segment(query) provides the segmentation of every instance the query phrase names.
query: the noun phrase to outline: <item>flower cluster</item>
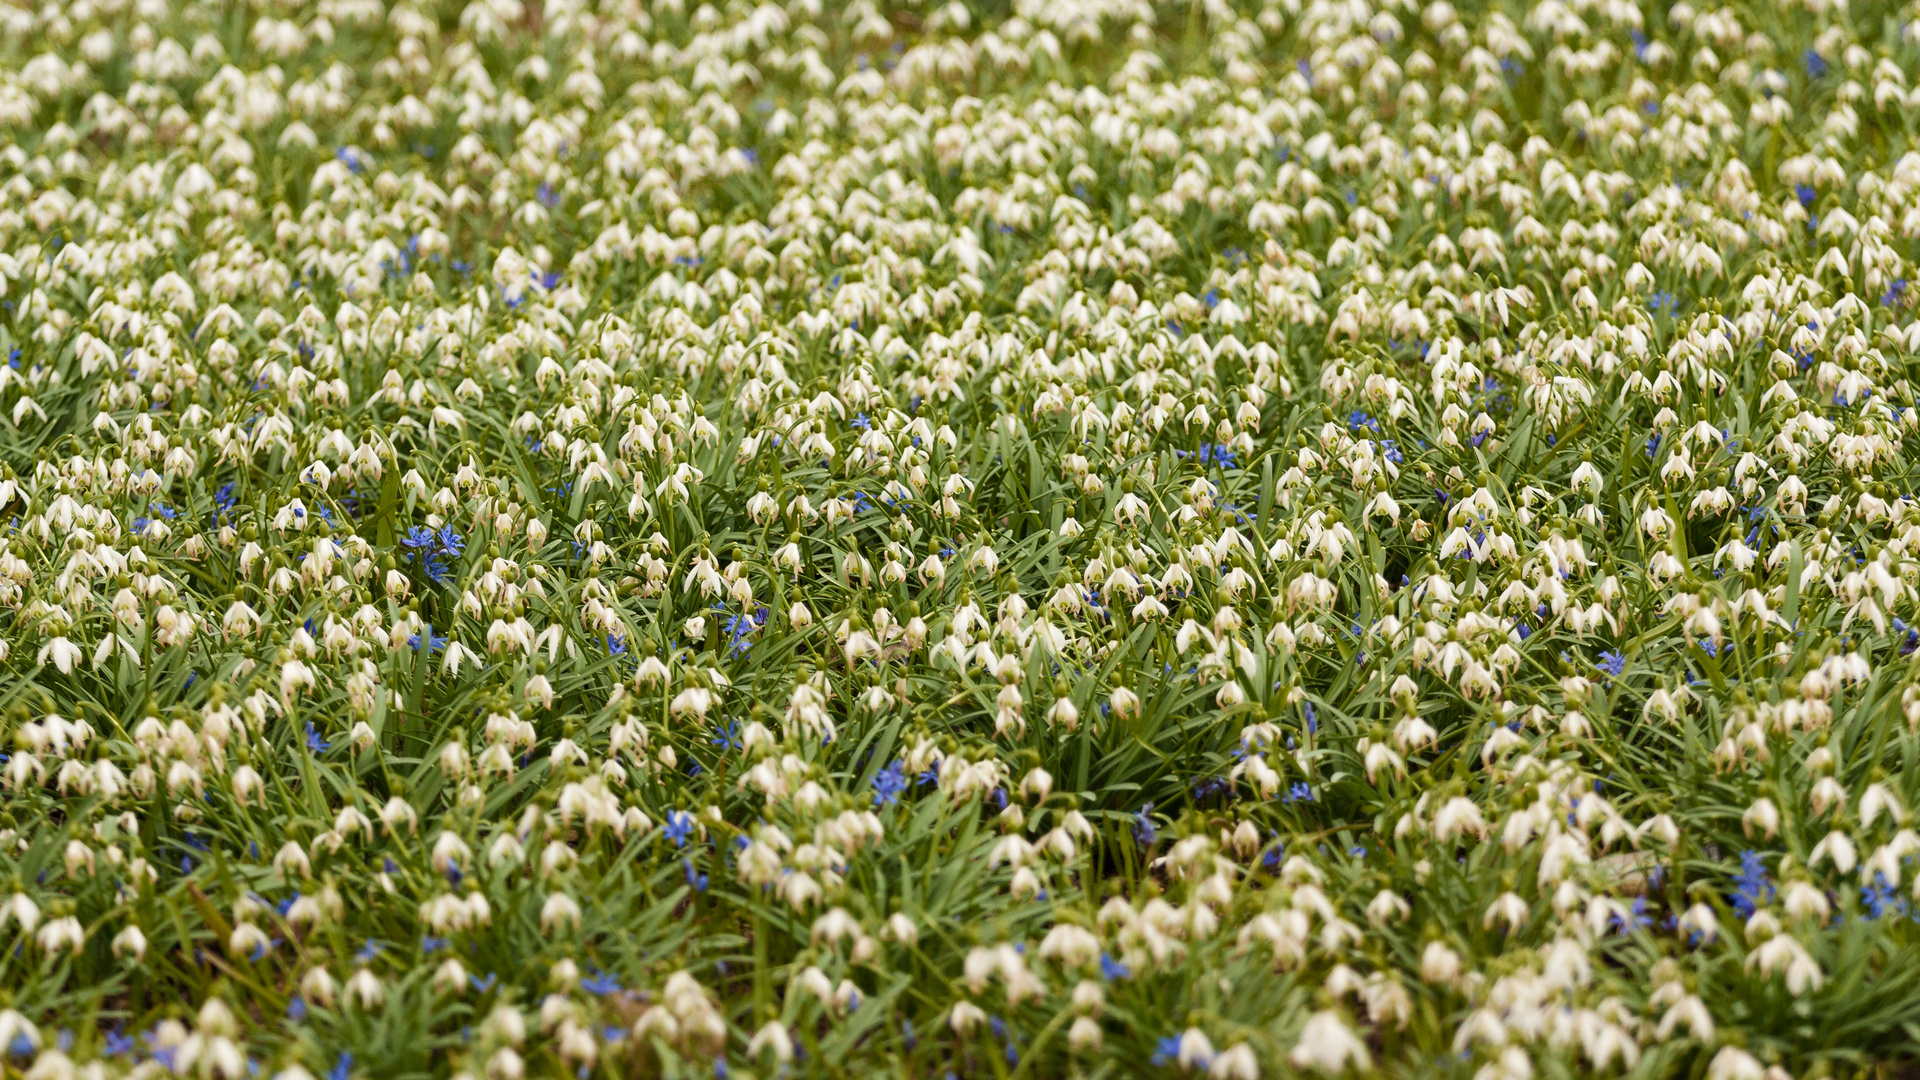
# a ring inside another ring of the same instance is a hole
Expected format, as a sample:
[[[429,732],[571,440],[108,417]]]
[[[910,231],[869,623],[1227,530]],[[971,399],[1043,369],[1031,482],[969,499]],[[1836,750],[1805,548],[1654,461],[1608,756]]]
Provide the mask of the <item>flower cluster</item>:
[[[424,526],[412,526],[400,541],[402,558],[411,563],[435,584],[449,584],[453,579],[449,561],[459,557],[464,551],[464,540],[449,526],[443,525],[437,531]]]
[[[0,1075],[75,1077],[971,1076],[1644,1075],[1783,1080],[1915,1059],[1920,978],[1920,708],[1919,295],[1920,3],[1393,0],[52,0],[0,7],[0,973]]]

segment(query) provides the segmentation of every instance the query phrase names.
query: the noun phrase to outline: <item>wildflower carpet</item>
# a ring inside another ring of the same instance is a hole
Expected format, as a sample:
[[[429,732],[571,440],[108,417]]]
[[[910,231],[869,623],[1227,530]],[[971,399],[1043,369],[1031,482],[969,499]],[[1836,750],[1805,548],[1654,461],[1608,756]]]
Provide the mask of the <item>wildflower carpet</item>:
[[[1637,1076],[1755,1080],[1892,1074],[1920,1054],[1918,506],[1915,502],[1920,29],[1913,2],[1349,0],[729,0],[52,0],[0,8],[0,1074],[11,1077],[924,1077]]]

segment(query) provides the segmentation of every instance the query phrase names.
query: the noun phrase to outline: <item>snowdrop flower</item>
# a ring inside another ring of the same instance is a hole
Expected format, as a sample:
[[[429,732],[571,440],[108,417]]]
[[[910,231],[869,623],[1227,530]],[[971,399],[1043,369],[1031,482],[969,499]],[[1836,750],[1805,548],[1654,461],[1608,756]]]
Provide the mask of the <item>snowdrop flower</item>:
[[[70,916],[51,919],[39,928],[34,938],[43,950],[50,953],[66,949],[77,955],[83,949],[86,935],[78,919]]]
[[[748,1046],[748,1056],[757,1057],[764,1052],[771,1052],[775,1060],[783,1063],[791,1060],[794,1050],[792,1039],[784,1024],[777,1021],[770,1021],[755,1032]]]
[[[44,665],[51,662],[61,674],[70,674],[81,655],[81,650],[64,636],[58,636],[50,639],[42,646],[38,654],[38,662]]]
[[[112,942],[112,951],[116,957],[131,956],[135,963],[143,961],[147,946],[147,939],[138,926],[128,925],[116,934]]]
[[[1320,1011],[1310,1017],[1301,1033],[1300,1039],[1289,1055],[1289,1060],[1296,1068],[1311,1069],[1330,1074],[1340,1073],[1350,1066],[1364,1071],[1370,1065],[1370,1057],[1364,1045],[1353,1034],[1339,1015],[1331,1011]]]

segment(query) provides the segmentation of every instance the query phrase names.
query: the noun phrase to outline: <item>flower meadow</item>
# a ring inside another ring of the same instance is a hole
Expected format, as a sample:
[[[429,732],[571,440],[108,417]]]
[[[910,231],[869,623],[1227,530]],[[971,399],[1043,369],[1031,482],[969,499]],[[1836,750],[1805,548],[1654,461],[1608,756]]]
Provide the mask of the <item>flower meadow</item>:
[[[785,0],[54,0],[0,6],[0,1029],[0,1076],[67,1078],[975,1077],[1630,1076],[1750,1080],[1893,1075],[1920,1055],[1920,691],[1920,323],[1920,2],[1565,0]]]

